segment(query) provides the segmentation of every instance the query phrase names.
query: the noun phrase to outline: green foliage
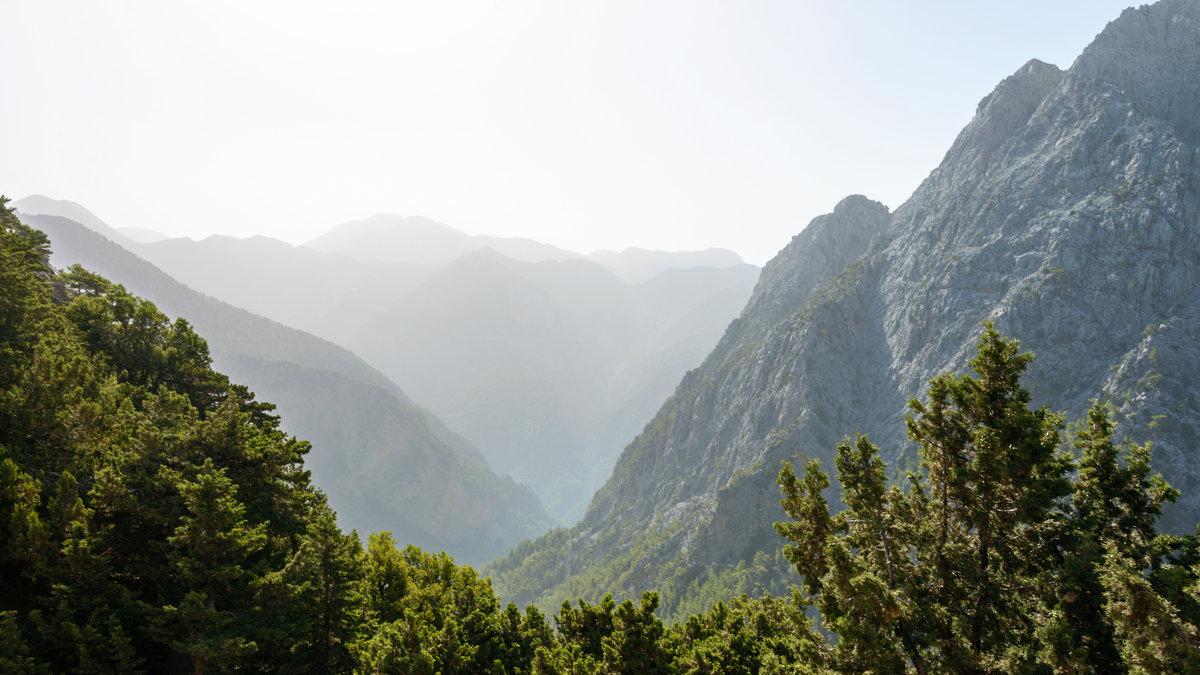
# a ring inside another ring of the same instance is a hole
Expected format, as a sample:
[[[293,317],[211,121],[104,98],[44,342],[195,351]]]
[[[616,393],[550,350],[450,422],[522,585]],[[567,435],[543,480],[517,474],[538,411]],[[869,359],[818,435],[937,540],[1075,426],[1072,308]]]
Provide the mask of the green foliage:
[[[4,376],[12,373],[16,361],[24,352],[50,314],[51,287],[45,282],[51,274],[48,239],[44,234],[22,224],[7,206],[8,199],[0,196],[0,285],[5,291],[0,297],[0,360]]]
[[[522,612],[513,604],[501,608],[488,579],[480,578],[470,566],[457,566],[447,554],[429,554],[411,546],[399,552],[389,532],[370,536],[365,561],[366,605],[374,633],[359,643],[354,653],[364,668],[370,672],[427,673],[443,672],[484,673],[527,672],[538,650],[548,648],[554,640],[543,615],[531,606]]]
[[[642,597],[640,606],[635,606],[631,600],[625,600],[612,615],[613,628],[610,634],[603,639],[603,665],[606,673],[632,675],[641,674],[652,675],[670,673],[674,650],[663,641],[665,631],[663,623],[653,614],[660,600],[655,592],[645,592]]]
[[[5,581],[0,596],[8,654],[56,672],[153,672],[187,663],[196,671],[289,665],[286,656],[302,634],[272,625],[271,620],[303,608],[303,595],[279,581],[282,572],[302,550],[306,528],[324,498],[309,486],[301,458],[306,446],[280,432],[269,407],[209,368],[208,346],[182,321],[170,322],[154,306],[79,268],[56,275],[47,262],[46,237],[19,224],[7,209],[0,209],[1,284],[0,387],[0,565]]]
[[[1120,650],[1121,659],[1132,673],[1200,672],[1200,633],[1195,622],[1186,620],[1176,606],[1156,591],[1134,561],[1122,555],[1114,545],[1106,551],[1103,565],[1099,569],[1106,594],[1104,616],[1110,624]],[[1200,593],[1200,587],[1195,581],[1186,589],[1193,599]]]
[[[505,589],[505,597],[522,604],[538,602],[544,589],[555,587],[566,575],[566,561],[569,542],[569,532],[564,528],[557,528],[547,532],[536,541],[528,540],[522,542],[506,555],[491,562],[484,568],[484,572],[490,576],[498,587]]]
[[[269,671],[274,672],[529,672],[537,654],[557,644],[544,616],[534,608],[501,607],[487,580],[443,554],[430,555],[411,547],[400,552],[388,532],[372,535],[364,552],[355,534],[344,534],[302,464],[308,445],[282,434],[270,407],[211,369],[207,346],[184,321],[170,321],[152,305],[80,267],[56,275],[49,266],[45,236],[20,224],[6,208],[0,213],[0,474],[0,671],[17,672]]]
[[[579,606],[578,610],[572,608],[569,602],[564,602],[560,612],[554,616],[559,632],[565,641],[578,645],[584,655],[594,660],[603,658],[603,644],[605,639],[610,637],[614,629],[613,612],[615,605],[611,594],[606,594],[598,605],[592,606],[582,599],[578,601]]]
[[[877,448],[861,436],[838,445],[836,462],[845,509],[831,516],[822,493],[829,483],[816,463],[810,463],[802,480],[786,465],[780,475],[784,509],[795,521],[777,524],[777,530],[791,542],[785,552],[804,580],[804,590],[838,640],[828,651],[828,665],[839,671],[994,672],[1185,672],[1198,667],[1197,538],[1157,535],[1154,528],[1163,504],[1178,494],[1149,469],[1149,446],[1115,447],[1105,410],[1097,403],[1076,435],[1080,461],[1057,449],[1062,421],[1046,409],[1032,409],[1019,377],[1033,358],[987,325],[972,364],[975,377],[943,375],[931,381],[928,402],[913,401],[907,424],[910,438],[919,444],[921,469],[908,474],[906,485],[888,485]]]
[[[673,612],[664,614],[664,618],[676,622],[683,622],[694,615],[701,614],[720,603],[746,595],[753,597],[769,596],[790,598],[793,585],[784,573],[791,567],[782,545],[772,552],[758,551],[750,561],[740,561],[731,567],[719,567],[708,570],[701,576],[691,582],[682,592],[682,596]]]

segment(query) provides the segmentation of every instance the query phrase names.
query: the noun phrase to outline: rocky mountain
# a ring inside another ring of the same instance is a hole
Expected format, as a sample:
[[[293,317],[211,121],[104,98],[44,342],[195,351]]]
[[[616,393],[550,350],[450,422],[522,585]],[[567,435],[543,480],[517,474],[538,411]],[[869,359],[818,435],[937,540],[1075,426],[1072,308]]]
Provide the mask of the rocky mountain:
[[[509,549],[515,542],[543,531],[552,522],[528,487],[496,475],[475,447],[406,397],[396,385],[350,352],[316,337],[234,307],[194,291],[100,234],[63,217],[21,215],[24,221],[50,235],[56,267],[79,263],[155,303],[165,314],[186,318],[209,343],[215,368],[277,406],[284,430],[313,443],[305,463],[337,512],[343,527],[364,533],[390,529],[400,541],[435,550],[447,550],[463,561],[482,562]]]
[[[567,598],[659,588],[669,613],[711,587],[734,593],[782,576],[796,581],[786,563],[767,569],[761,563],[780,546],[770,524],[784,517],[775,480],[783,460],[818,457],[832,474],[833,446],[847,434],[866,432],[894,467],[914,455],[902,425],[908,398],[922,395],[928,378],[945,371],[963,371],[986,319],[1038,356],[1023,381],[1039,403],[1078,419],[1094,397],[1113,403],[1122,432],[1137,441],[1154,441],[1153,463],[1184,495],[1163,521],[1168,530],[1192,531],[1200,517],[1200,465],[1195,460],[1200,410],[1194,387],[1200,380],[1200,106],[1200,2],[1165,0],[1125,13],[1109,24],[1068,70],[1032,60],[986,96],[943,160],[906,202],[893,212],[863,197],[846,198],[828,215],[817,218],[766,266],[748,304],[701,366],[687,374],[650,424],[630,443],[579,525],[527,544],[489,568],[503,598],[551,605]]]

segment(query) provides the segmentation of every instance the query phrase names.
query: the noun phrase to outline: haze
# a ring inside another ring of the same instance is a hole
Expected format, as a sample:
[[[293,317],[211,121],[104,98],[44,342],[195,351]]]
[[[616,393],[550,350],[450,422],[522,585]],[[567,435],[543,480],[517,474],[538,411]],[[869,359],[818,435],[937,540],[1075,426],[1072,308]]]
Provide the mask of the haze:
[[[813,217],[853,192],[897,206],[912,192],[995,84],[1034,57],[1065,67],[1128,1],[970,3],[677,2],[339,3],[7,2],[0,57],[5,65],[6,101],[0,108],[0,187],[12,198],[38,193],[82,203],[113,226],[147,228],[171,235],[264,234],[300,244],[341,223],[380,212],[427,216],[473,234],[529,237],[579,251],[632,246],[672,250],[726,247],[761,265]]]

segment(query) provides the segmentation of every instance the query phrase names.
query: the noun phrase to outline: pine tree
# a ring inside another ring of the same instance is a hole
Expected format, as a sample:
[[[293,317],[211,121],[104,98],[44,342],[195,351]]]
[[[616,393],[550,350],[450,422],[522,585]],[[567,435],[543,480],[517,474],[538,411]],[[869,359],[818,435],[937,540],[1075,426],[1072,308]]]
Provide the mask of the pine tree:
[[[354,664],[350,649],[359,639],[366,620],[366,599],[364,595],[365,555],[355,533],[343,534],[336,524],[333,512],[326,507],[317,512],[310,523],[296,560],[288,570],[287,579],[293,586],[292,592],[303,611],[304,638],[295,648],[294,660],[300,672],[329,673],[351,672]]]
[[[209,669],[230,667],[249,657],[257,646],[248,636],[246,622],[250,609],[249,573],[245,565],[264,544],[264,525],[250,525],[243,517],[245,508],[237,498],[236,485],[209,458],[199,469],[194,479],[180,478],[178,488],[184,503],[184,515],[167,542],[172,546],[169,557],[175,568],[182,597],[178,604],[163,606],[162,633],[176,650],[191,657],[197,675]]]
[[[611,594],[606,594],[600,603],[594,606],[581,599],[578,601],[579,609],[572,608],[569,602],[564,601],[560,611],[554,616],[560,638],[563,642],[577,645],[584,656],[599,662],[603,657],[603,641],[611,635],[614,629],[613,611],[616,606]]]
[[[658,593],[644,592],[640,604],[636,606],[628,599],[617,606],[613,614],[613,632],[602,640],[603,672],[617,675],[665,675],[671,672],[671,666],[675,655],[664,642],[665,629],[663,623],[654,614],[659,602]]]
[[[777,528],[794,543],[787,550],[829,628],[840,636],[832,654],[834,667],[848,670],[994,672],[1022,669],[1037,660],[1037,646],[1032,640],[1044,587],[1051,582],[1049,557],[1064,520],[1056,509],[1069,493],[1070,456],[1056,452],[1062,420],[1046,409],[1029,409],[1029,395],[1018,382],[1031,357],[987,325],[971,363],[976,377],[943,375],[931,381],[927,404],[912,400],[908,434],[919,446],[922,472],[910,475],[908,491],[886,485],[884,468],[875,448],[863,437],[840,444],[836,459],[846,510],[831,518],[820,495],[825,483],[818,467],[810,464],[802,484],[786,466],[780,475],[785,511],[797,521]]]
[[[1138,564],[1120,553],[1115,545],[1111,545],[1106,552],[1100,571],[1106,597],[1104,612],[1113,630],[1123,663],[1132,673],[1200,673],[1200,630],[1195,624],[1185,620],[1174,605],[1156,591],[1144,576]],[[1194,584],[1187,590],[1194,598],[1200,595],[1200,585]]]

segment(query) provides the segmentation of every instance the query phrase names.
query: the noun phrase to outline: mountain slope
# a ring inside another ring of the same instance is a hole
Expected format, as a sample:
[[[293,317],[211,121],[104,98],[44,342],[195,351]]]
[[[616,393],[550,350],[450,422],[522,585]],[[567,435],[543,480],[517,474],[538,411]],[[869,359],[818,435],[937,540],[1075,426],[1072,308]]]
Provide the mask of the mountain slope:
[[[702,366],[685,376],[654,420],[628,447],[579,526],[528,545],[491,568],[502,596],[553,604],[568,596],[661,588],[669,612],[697,589],[778,546],[770,523],[783,517],[775,478],[782,460],[818,456],[831,471],[834,443],[855,431],[868,433],[892,465],[913,454],[902,425],[906,399],[921,394],[928,378],[943,371],[962,371],[985,319],[1038,355],[1025,381],[1038,402],[1080,417],[1093,397],[1116,405],[1125,432],[1139,440],[1154,440],[1154,463],[1185,495],[1163,521],[1174,530],[1191,530],[1200,516],[1200,470],[1190,458],[1200,427],[1200,407],[1190,388],[1200,375],[1200,157],[1200,4],[1166,0],[1125,14],[1110,24],[1067,72],[1033,60],[987,95],[940,165],[894,214],[859,197],[845,200],[828,216],[817,219],[767,266],[746,308]]]
[[[446,550],[466,561],[481,562],[508,549],[515,542],[544,530],[550,521],[529,488],[495,476],[476,449],[410,401],[393,383],[351,353],[322,340],[196,293],[107,239],[70,220],[52,216],[23,216],[23,220],[50,235],[56,265],[79,263],[155,303],[167,315],[185,317],[210,344],[216,368],[255,391],[260,398],[276,404],[286,430],[314,444],[306,463],[317,485],[326,491],[344,526],[366,533],[389,528],[399,541]]]

